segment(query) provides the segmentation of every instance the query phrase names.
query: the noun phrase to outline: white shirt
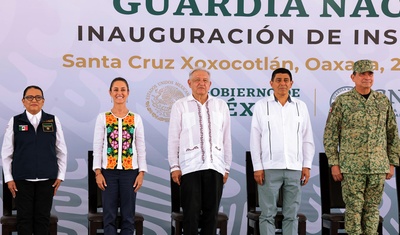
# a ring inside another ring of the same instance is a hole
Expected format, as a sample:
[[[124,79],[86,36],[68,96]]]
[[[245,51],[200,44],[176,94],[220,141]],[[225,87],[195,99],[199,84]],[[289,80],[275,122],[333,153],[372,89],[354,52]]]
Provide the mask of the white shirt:
[[[12,165],[12,161],[14,149],[14,137],[13,124],[14,116],[8,122],[3,142],[1,155],[2,155],[3,166],[4,178],[5,182],[13,181],[11,163]],[[56,134],[56,154],[58,166],[58,174],[57,179],[64,180],[66,172],[67,166],[67,149],[65,141],[61,124],[58,118],[55,115],[54,117],[57,129]],[[26,111],[27,118],[32,122],[34,115],[33,115]],[[34,116],[38,116],[37,117],[39,122],[40,122],[42,114],[42,110]],[[26,179],[31,181],[46,180],[44,179]]]
[[[105,169],[107,168],[107,144],[107,132],[105,114],[105,112],[99,114],[96,121],[94,133],[93,148],[93,170],[102,168]],[[144,129],[142,121],[140,115],[132,112],[129,112],[134,115],[134,126],[135,124],[134,134],[132,138],[132,151],[133,149],[132,158],[132,169],[138,169],[139,167],[139,172],[143,171],[147,173],[146,153],[145,146]],[[118,151],[118,164],[116,169],[123,169],[121,163],[121,152],[123,151]],[[114,116],[117,120],[119,125],[122,125],[123,118],[118,118]],[[120,132],[117,139],[123,139]]]
[[[290,97],[283,107],[273,96],[262,99],[255,104],[254,109],[251,126],[250,141],[250,147],[254,171],[266,169],[279,169],[302,170],[303,166],[311,169],[313,159],[315,151],[312,128],[307,108],[305,103],[297,99]]]
[[[225,101],[214,97],[208,96],[208,100],[203,104],[194,99],[192,94],[175,102],[171,110],[168,138],[168,158],[171,171],[181,170],[183,175],[192,172],[209,169],[215,170],[223,175],[229,173],[232,160],[231,137],[230,116],[228,107]]]
[[[28,112],[26,112],[28,119],[33,126],[34,126],[35,130],[36,131],[41,119],[42,113],[41,111],[35,115],[33,115]]]

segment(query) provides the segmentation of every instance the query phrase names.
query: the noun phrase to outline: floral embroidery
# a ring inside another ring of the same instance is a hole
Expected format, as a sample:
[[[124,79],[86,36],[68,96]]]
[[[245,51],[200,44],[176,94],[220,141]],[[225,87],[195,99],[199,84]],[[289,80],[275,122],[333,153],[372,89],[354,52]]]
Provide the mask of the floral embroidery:
[[[129,156],[125,158],[124,157],[122,164],[123,168],[126,169],[132,169],[132,158],[133,157]]]
[[[115,157],[111,155],[109,155],[107,161],[108,159],[107,164],[107,168],[110,169],[114,169],[116,167],[117,163],[117,157]]]
[[[123,125],[128,125],[133,126],[134,124],[134,116],[132,115],[130,115],[126,117],[123,119]]]
[[[109,112],[110,113],[106,113],[106,125],[110,125],[116,123],[117,123],[117,118]]]
[[[106,120],[107,140],[107,169],[116,169],[118,162],[118,158],[121,158],[122,166],[124,170],[133,169],[132,161],[133,161],[132,157],[133,153],[132,144],[135,126],[134,125],[134,114],[130,113],[124,118],[122,120],[122,126],[121,135],[119,135],[118,119],[110,112],[105,113]],[[122,147],[123,148],[119,149],[119,144],[121,140]]]

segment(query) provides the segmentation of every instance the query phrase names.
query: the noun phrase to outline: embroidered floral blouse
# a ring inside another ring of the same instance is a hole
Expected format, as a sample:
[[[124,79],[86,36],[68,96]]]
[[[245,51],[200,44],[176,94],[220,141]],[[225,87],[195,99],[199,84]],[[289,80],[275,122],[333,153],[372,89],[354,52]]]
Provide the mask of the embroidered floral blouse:
[[[111,111],[98,114],[95,128],[93,146],[93,170],[102,168],[105,169],[133,170],[139,168],[139,171],[143,171],[147,172],[146,154],[145,149],[144,131],[141,116],[130,111],[124,118],[117,118]]]

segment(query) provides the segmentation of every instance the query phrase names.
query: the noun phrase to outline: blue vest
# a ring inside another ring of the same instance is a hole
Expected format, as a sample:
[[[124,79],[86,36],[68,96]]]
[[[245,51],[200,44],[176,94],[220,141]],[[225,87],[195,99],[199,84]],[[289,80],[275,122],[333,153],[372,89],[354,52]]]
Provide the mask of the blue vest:
[[[42,116],[36,132],[33,126],[28,119],[25,110],[25,112],[14,117],[14,123],[13,127],[14,137],[14,148],[12,164],[12,173],[14,180],[37,179],[35,178],[42,179],[47,178],[52,179],[56,179],[58,174],[58,167],[56,153],[56,129],[57,131],[54,115],[48,114],[42,111]]]

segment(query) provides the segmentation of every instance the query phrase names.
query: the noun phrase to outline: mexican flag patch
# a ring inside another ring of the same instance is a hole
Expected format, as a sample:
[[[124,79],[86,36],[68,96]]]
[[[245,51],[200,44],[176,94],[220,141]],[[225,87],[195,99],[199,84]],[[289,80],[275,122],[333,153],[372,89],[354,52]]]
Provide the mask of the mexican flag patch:
[[[28,131],[28,125],[19,125],[19,131]]]

